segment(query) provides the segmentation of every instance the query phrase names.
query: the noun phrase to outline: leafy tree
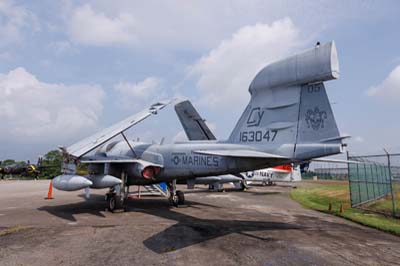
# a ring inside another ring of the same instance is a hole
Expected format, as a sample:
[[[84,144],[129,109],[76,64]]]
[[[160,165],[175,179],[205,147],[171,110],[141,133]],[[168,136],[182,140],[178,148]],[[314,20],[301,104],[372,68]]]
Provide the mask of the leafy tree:
[[[62,155],[61,154],[58,150],[50,150],[43,158],[40,167],[39,166],[40,172],[39,177],[41,178],[50,179],[61,174]]]
[[[78,163],[77,168],[77,169],[76,173],[79,175],[87,175],[88,173],[88,164],[84,164]]]
[[[2,161],[1,165],[5,166],[14,164],[17,162],[15,160],[11,159],[7,159],[3,161]]]

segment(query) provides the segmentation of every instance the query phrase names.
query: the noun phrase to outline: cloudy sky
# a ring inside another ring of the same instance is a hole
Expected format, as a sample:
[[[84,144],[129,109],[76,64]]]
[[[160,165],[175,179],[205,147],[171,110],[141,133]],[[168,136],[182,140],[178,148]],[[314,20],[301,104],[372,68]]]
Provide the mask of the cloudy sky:
[[[392,151],[400,151],[400,35],[398,30],[400,7],[399,1],[210,1],[161,1],[101,0],[93,1],[53,0],[33,1],[0,0],[0,159],[13,158],[21,160],[32,159],[62,145],[68,145],[139,110],[160,99],[172,97],[189,98],[208,122],[218,138],[226,139],[249,99],[248,86],[257,71],[270,62],[311,47],[318,41],[323,42],[335,40],[339,54],[341,79],[325,84],[342,134],[350,134],[349,149],[356,153],[381,152],[383,146]],[[182,138],[181,126],[170,106],[158,115],[129,131],[128,135],[132,138],[157,142],[164,136],[169,143]]]

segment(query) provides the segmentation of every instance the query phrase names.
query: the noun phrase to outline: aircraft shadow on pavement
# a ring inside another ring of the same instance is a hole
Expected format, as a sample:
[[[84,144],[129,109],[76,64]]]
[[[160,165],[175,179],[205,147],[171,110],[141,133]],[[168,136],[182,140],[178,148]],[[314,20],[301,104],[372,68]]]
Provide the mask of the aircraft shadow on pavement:
[[[106,211],[106,202],[103,195],[91,195],[89,199],[86,199],[84,194],[78,196],[86,200],[81,202],[69,204],[48,206],[43,206],[37,209],[40,211],[45,211],[57,217],[73,222],[77,221],[74,216],[78,214],[89,214],[97,216],[102,218],[106,218],[103,211]],[[170,207],[168,202],[165,198],[161,198],[157,197],[151,198],[146,197],[141,199],[128,199],[126,203],[127,208],[124,210],[129,212],[140,211],[144,208],[150,208],[155,211],[160,208],[169,209]],[[188,205],[193,208],[198,208],[201,206],[216,208],[222,208],[220,207],[209,204],[196,202],[186,201]]]
[[[182,213],[178,208],[171,208],[167,200],[163,198],[143,198],[139,200],[128,200],[126,206],[126,212],[139,212],[169,220],[176,221],[177,223],[154,235],[142,242],[149,249],[159,254],[173,251],[233,233],[240,234],[244,236],[255,238],[262,241],[275,241],[274,239],[261,237],[248,233],[252,231],[283,230],[300,229],[304,228],[303,226],[279,222],[258,221],[250,220],[209,219],[204,219]],[[75,222],[76,220],[74,215],[86,213],[106,218],[103,214],[106,206],[103,195],[91,195],[90,199],[83,202],[54,206],[43,206],[37,210],[45,211],[60,218]],[[201,208],[201,206],[208,208],[221,208],[221,207],[193,201],[187,201],[189,208]]]
[[[195,189],[189,189],[184,191],[186,195],[187,194],[207,193],[223,193],[227,192],[232,193],[243,193],[243,191],[233,188],[225,188],[219,191],[210,190],[207,188],[201,189],[203,188],[197,188]]]
[[[81,202],[70,204],[59,205],[49,206],[44,206],[37,209],[41,211],[46,211],[51,214],[60,218],[73,222],[77,221],[74,215],[79,214],[90,214],[104,218],[105,218],[103,213],[105,209],[106,204],[105,203],[104,196],[98,195],[91,195],[90,199]]]
[[[250,191],[246,193],[249,193],[255,196],[260,196],[271,195],[275,195],[282,194],[282,192],[276,191],[268,191],[264,192],[258,191]]]
[[[159,254],[177,250],[212,239],[234,233],[264,241],[275,241],[274,239],[261,237],[248,233],[252,231],[281,230],[304,229],[304,226],[278,222],[246,220],[212,219],[206,219],[200,218],[183,213],[180,209],[169,207],[167,202],[160,204],[160,201],[148,201],[144,200],[138,209],[133,208],[132,211],[135,211],[159,217],[165,219],[176,221],[177,223],[154,235],[143,241],[144,245],[151,250]],[[200,206],[215,208],[221,208],[223,207],[200,203],[195,201],[187,201],[190,208],[200,208]],[[132,205],[128,204],[126,209],[131,212]]]
[[[144,209],[143,212],[163,218],[177,221],[177,223],[147,239],[143,242],[145,246],[154,252],[159,253],[164,253],[177,250],[212,239],[234,233],[264,241],[275,241],[271,238],[265,238],[256,236],[249,233],[251,231],[276,230],[287,230],[304,228],[301,226],[279,222],[236,220],[214,219],[205,219],[199,218],[171,210],[159,210]]]

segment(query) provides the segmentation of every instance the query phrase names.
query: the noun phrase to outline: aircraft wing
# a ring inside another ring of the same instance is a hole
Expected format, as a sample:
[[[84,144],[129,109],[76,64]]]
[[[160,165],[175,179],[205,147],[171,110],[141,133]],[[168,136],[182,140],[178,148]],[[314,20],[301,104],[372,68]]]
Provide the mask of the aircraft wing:
[[[200,154],[208,155],[221,156],[231,157],[254,158],[261,158],[282,159],[288,159],[288,158],[278,155],[263,152],[251,150],[198,150],[193,152]]]
[[[80,158],[80,163],[123,163],[134,163],[138,161],[138,160],[133,158],[127,157],[115,157],[97,156],[85,156]]]
[[[163,168],[164,167],[163,165],[147,161],[141,159],[137,159],[122,157],[105,157],[101,158],[97,157],[98,158],[92,157],[83,157],[81,161],[80,159],[80,163],[82,163],[87,164],[85,163],[95,164],[100,163],[98,164],[109,163],[113,163],[111,164],[120,163],[138,163],[144,165],[151,165],[157,167]]]
[[[191,102],[187,100],[179,103],[175,105],[175,110],[189,140],[216,140],[216,138],[206,124],[205,121],[198,113],[191,103]]]
[[[157,114],[157,112],[172,102],[173,101],[162,101],[156,103],[145,109],[137,114],[131,116],[121,121],[116,124],[78,142],[66,148],[66,152],[74,157],[79,158],[98,147],[109,140],[140,122],[150,116]]]

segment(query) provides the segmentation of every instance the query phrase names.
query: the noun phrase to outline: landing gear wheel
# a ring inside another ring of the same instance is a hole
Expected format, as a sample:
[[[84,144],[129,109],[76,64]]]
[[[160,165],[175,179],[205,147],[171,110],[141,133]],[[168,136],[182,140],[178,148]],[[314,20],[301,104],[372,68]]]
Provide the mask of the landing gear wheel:
[[[178,191],[177,190],[176,195],[178,199],[178,205],[184,205],[185,201],[184,193],[182,191]]]
[[[171,206],[177,207],[179,203],[179,199],[177,195],[178,194],[173,194],[175,195],[171,195],[169,198],[169,201]]]
[[[118,209],[122,209],[123,207],[123,201],[121,197],[114,194],[115,195],[107,195],[107,202],[108,206],[107,206],[109,211],[112,212],[113,212]]]
[[[110,212],[114,212],[116,208],[116,203],[115,196],[111,196],[110,198],[109,196],[108,203],[108,209]]]
[[[181,191],[176,191],[176,193],[170,196],[169,200],[172,207],[173,206],[178,207],[180,205],[184,205],[185,201],[184,193]]]
[[[241,191],[245,191],[247,187],[247,184],[245,182],[247,181],[242,181],[241,183],[240,181],[240,186],[239,190]]]

